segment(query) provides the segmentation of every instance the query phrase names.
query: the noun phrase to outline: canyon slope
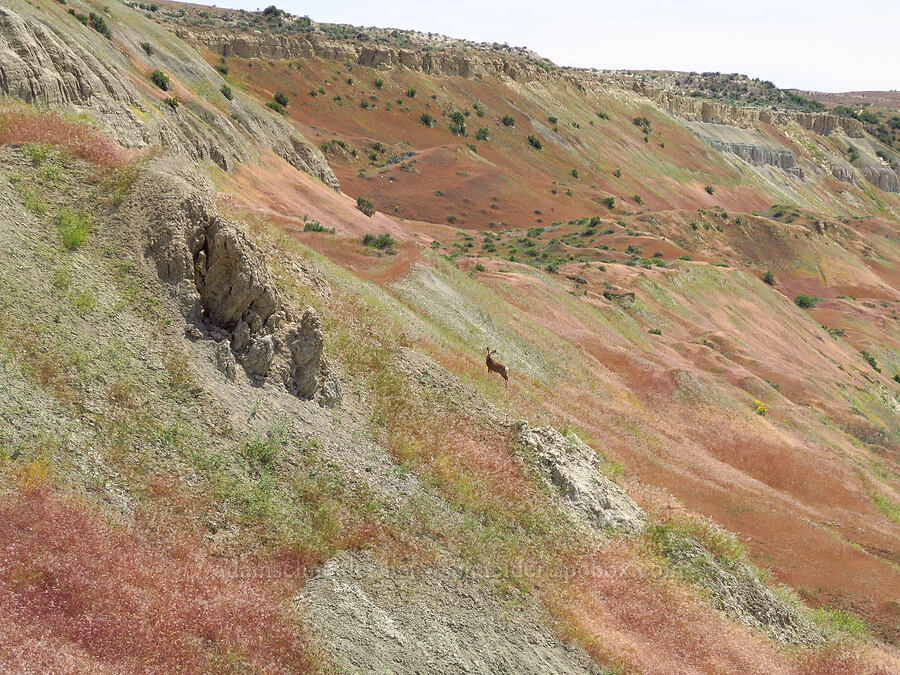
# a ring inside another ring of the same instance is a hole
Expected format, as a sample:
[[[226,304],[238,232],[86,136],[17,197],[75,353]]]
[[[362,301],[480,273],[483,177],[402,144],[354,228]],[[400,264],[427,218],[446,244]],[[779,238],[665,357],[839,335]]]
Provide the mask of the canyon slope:
[[[831,95],[790,91],[740,75],[564,69],[526,49],[398,30],[318,23],[271,7],[259,13],[175,3],[4,0],[0,8],[0,612],[0,667],[9,672],[624,672],[900,673],[900,277],[900,111],[890,93]],[[508,382],[484,368],[487,349],[508,367]]]

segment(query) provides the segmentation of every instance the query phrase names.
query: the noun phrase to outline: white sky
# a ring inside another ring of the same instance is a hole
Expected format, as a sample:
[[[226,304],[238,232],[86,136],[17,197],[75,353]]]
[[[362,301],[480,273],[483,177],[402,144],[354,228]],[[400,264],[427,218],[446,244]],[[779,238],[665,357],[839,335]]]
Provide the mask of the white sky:
[[[529,47],[558,64],[581,67],[736,72],[773,81],[778,87],[828,91],[900,89],[900,50],[900,0],[825,0],[733,2],[726,0],[618,0],[614,2],[511,0],[223,0],[219,6],[257,10],[273,3],[292,14],[308,15],[314,20],[368,26],[414,29],[478,41],[494,41]]]

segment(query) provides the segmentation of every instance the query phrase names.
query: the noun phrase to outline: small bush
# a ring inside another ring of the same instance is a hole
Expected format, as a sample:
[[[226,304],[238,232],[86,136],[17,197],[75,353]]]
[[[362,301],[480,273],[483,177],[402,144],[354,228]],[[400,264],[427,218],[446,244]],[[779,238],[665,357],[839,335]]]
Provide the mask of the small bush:
[[[466,133],[465,117],[463,113],[459,111],[455,111],[450,115],[451,123],[449,126],[450,131],[455,135],[464,136]]]
[[[286,115],[286,111],[282,105],[275,101],[266,102],[266,106],[278,113],[282,115]]]
[[[229,101],[233,100],[233,94],[231,88],[227,85],[223,85],[220,90],[223,96]]]
[[[603,111],[597,111],[596,113],[598,117],[599,118],[605,120],[609,120],[610,118],[608,114]]]
[[[652,127],[650,120],[647,117],[642,116],[633,118],[633,124],[638,127],[643,131],[645,135],[649,135],[651,133]]]
[[[511,115],[506,115],[501,119],[502,125],[509,127],[515,126],[515,120]]]
[[[529,135],[527,139],[530,146],[538,150],[542,150],[542,145],[541,141],[537,137],[533,135]]]
[[[383,79],[377,77],[374,81],[374,86],[378,89],[384,88],[383,87],[384,83]]]
[[[654,328],[648,330],[648,333],[654,335],[661,335],[662,331],[659,329]]]
[[[375,208],[371,201],[363,197],[357,197],[357,208],[362,212],[369,217],[373,216],[375,212]]]
[[[419,120],[422,125],[429,127],[433,127],[435,124],[435,120],[433,116],[426,112],[421,114]]]
[[[466,143],[466,147],[473,152],[477,154],[477,147],[475,144],[471,143]]]
[[[613,209],[615,205],[615,200],[614,198],[610,196],[603,199],[602,202],[604,204],[610,209]]]
[[[303,232],[318,232],[335,233],[335,228],[327,228],[322,225],[319,221],[308,221],[304,223]]]
[[[577,179],[579,178],[579,173],[577,169],[578,168],[574,168],[570,171],[570,175],[574,178]]]
[[[776,282],[774,274],[770,271],[766,271],[762,277],[763,282],[771,286],[775,286]]]
[[[170,107],[173,111],[177,110],[179,105],[179,101],[177,97],[168,97],[163,100],[164,104]]]
[[[154,70],[150,76],[150,80],[159,88],[164,91],[169,91],[170,77],[160,70]]]
[[[874,356],[870,355],[867,351],[863,350],[860,353],[867,362],[876,372],[881,373],[881,369],[878,367],[877,362]]]
[[[893,376],[893,380],[898,383],[900,383],[900,374],[896,374]]]
[[[416,89],[412,88],[410,88],[405,91],[407,97],[411,98],[415,98],[416,96]]]
[[[474,267],[475,272],[484,272],[487,270],[486,269],[483,264],[479,263],[476,263]]]
[[[141,47],[145,52],[148,56],[152,56],[154,52],[154,48],[152,46],[149,42],[142,42],[140,45]]]
[[[476,140],[483,141],[487,141],[489,137],[489,131],[487,127],[482,127],[476,130],[475,136]]]
[[[795,304],[799,307],[804,308],[814,308],[822,299],[818,297],[805,294],[800,294],[793,299]]]
[[[685,261],[690,261],[692,257],[688,254],[684,254],[680,256],[679,256],[678,260]]]
[[[64,207],[56,217],[56,222],[64,247],[69,250],[74,250],[78,248],[87,240],[91,227],[91,219],[89,214],[83,210],[77,211]]]
[[[552,124],[556,125],[558,122],[558,118],[555,116],[549,116],[548,119],[548,121]]]
[[[220,63],[215,66],[215,70],[224,76],[228,75],[229,71],[229,66],[225,63]]]
[[[714,194],[714,187],[710,185],[705,185],[704,189],[707,193],[711,195]]]
[[[644,205],[644,203],[642,197],[638,194],[634,194],[633,197],[634,201],[639,205]]]
[[[767,416],[769,411],[768,407],[764,403],[759,400],[754,400],[753,405],[756,413],[762,416]]]
[[[360,107],[363,109],[369,109],[370,105],[368,100],[364,99],[360,102]]]
[[[273,98],[275,102],[284,107],[288,107],[288,97],[282,92],[276,92]]]
[[[89,22],[91,27],[99,33],[108,39],[111,39],[111,31],[102,16],[101,16],[92,12],[89,15]]]
[[[395,241],[389,234],[385,233],[377,235],[369,233],[362,238],[362,244],[367,247],[382,250],[393,248]]]

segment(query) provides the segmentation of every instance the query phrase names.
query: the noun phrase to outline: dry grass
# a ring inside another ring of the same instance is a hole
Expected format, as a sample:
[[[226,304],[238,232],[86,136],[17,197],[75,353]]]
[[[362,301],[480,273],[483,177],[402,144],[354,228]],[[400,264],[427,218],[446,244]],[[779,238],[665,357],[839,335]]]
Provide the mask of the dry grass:
[[[93,509],[59,493],[34,477],[0,499],[0,639],[5,666],[17,671],[45,672],[71,664],[78,670],[118,672],[310,672],[318,666],[305,637],[297,629],[284,601],[308,571],[304,561],[290,558],[272,561],[247,560],[236,563],[212,559],[190,546],[172,547],[152,544],[130,532],[104,524]]]
[[[47,142],[62,148],[71,156],[105,169],[116,169],[124,167],[134,158],[135,153],[124,148],[85,120],[71,119],[57,113],[41,111],[17,106],[15,107],[0,107],[0,144],[20,145],[27,143]]]

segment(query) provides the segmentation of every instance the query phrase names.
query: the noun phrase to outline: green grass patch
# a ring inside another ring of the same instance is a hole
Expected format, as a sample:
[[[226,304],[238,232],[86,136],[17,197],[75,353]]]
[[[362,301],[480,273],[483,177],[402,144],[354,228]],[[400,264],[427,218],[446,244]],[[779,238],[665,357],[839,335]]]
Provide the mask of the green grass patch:
[[[64,247],[69,250],[73,250],[77,249],[87,241],[92,225],[92,221],[90,215],[84,210],[76,210],[68,208],[63,208],[55,219]]]

